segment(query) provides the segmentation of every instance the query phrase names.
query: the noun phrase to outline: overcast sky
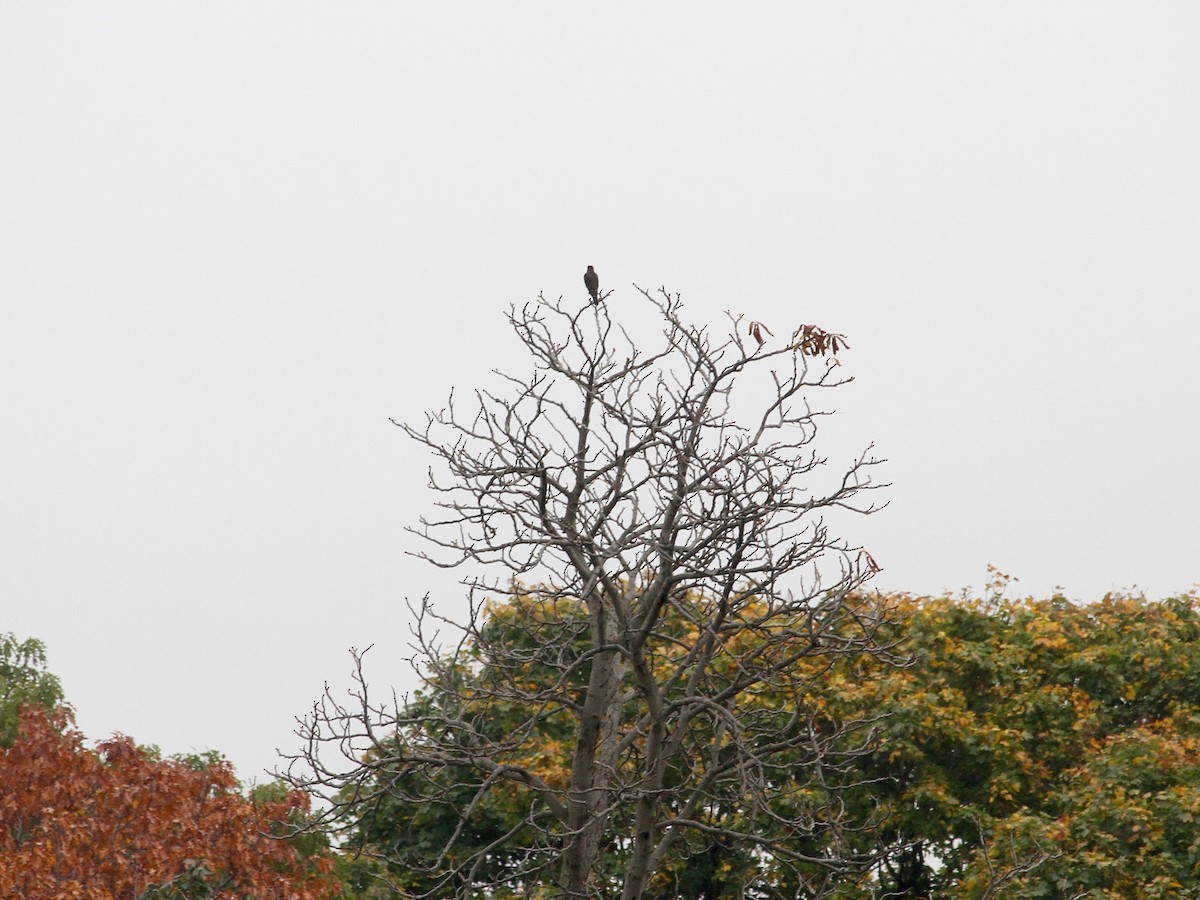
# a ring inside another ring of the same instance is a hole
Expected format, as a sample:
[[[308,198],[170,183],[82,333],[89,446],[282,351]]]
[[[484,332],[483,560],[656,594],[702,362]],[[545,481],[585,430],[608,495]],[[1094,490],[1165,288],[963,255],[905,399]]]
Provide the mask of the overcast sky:
[[[89,737],[121,731],[171,752],[218,748],[251,780],[296,745],[291,727],[326,681],[345,687],[349,647],[373,644],[370,673],[379,685],[406,686],[405,597],[459,602],[453,581],[404,555],[420,547],[404,530],[429,508],[424,457],[388,419],[414,419],[498,366],[525,369],[501,312],[542,292],[586,302],[581,273],[594,264],[617,317],[638,284],[681,292],[693,320],[719,326],[724,309],[766,322],[777,335],[807,321],[850,336],[846,388],[824,439],[835,464],[873,441],[892,486],[887,511],[843,527],[884,566],[877,586],[926,593],[981,585],[989,562],[1020,578],[1019,592],[1091,600],[1133,586],[1154,598],[1186,591],[1200,579],[1200,369],[1196,357],[1200,268],[1200,5],[1193,3],[356,3],[37,3],[0,4],[0,632],[41,638]]]

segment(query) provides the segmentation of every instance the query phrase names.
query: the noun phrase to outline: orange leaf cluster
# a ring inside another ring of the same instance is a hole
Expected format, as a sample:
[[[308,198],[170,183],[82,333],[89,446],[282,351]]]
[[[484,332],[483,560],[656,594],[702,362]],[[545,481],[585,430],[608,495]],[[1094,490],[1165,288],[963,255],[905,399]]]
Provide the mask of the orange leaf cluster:
[[[332,859],[327,853],[304,859],[293,845],[268,835],[271,829],[308,809],[308,796],[294,791],[282,801],[256,804],[239,793],[231,765],[221,760],[199,767],[177,759],[161,759],[122,735],[87,749],[65,709],[49,715],[41,707],[29,706],[22,711],[18,738],[9,749],[0,749],[0,897],[98,899],[139,897],[154,885],[163,886],[200,864],[212,874],[213,895],[308,900],[329,896]]]
[[[840,349],[849,348],[845,336],[828,332],[815,325],[803,325],[796,331],[794,348],[799,350],[802,354],[810,356],[824,356],[827,352],[836,355]]]
[[[829,353],[836,355],[840,349],[849,349],[846,336],[828,332],[816,325],[801,325],[793,335],[791,349],[808,356],[823,356]],[[748,326],[748,334],[755,339],[760,348],[765,342],[764,334],[774,336],[766,325],[758,321],[749,321]]]

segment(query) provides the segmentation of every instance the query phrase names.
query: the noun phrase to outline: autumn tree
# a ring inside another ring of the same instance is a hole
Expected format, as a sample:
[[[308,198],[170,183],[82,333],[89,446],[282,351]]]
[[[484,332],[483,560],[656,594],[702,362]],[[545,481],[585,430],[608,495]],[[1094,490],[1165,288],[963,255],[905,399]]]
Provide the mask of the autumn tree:
[[[868,656],[834,665],[821,698],[837,718],[874,710],[883,715],[877,745],[854,763],[866,788],[843,794],[850,809],[873,811],[887,849],[871,882],[844,894],[848,898],[996,897],[1057,899],[1184,896],[1200,882],[1194,823],[1200,807],[1200,601],[1194,594],[1155,601],[1113,594],[1088,605],[1063,599],[1007,599],[995,591],[982,598],[892,596],[893,630],[913,662],[905,667],[879,665]]]
[[[432,896],[648,897],[656,874],[721,847],[765,897],[785,871],[793,896],[818,897],[873,857],[840,838],[853,827],[840,797],[873,720],[835,721],[812,706],[825,670],[838,657],[887,653],[877,638],[885,613],[870,596],[853,593],[875,570],[870,555],[830,533],[826,515],[837,510],[871,511],[873,458],[863,454],[832,472],[814,445],[821,410],[812,398],[847,381],[835,358],[845,339],[809,324],[778,341],[763,324],[733,317],[724,337],[684,320],[678,296],[642,291],[618,324],[605,304],[578,311],[546,298],[508,312],[508,321],[534,366],[526,376],[499,373],[502,389],[477,391],[466,405],[457,397],[422,425],[398,424],[436,459],[430,476],[440,512],[419,528],[435,565],[469,568],[466,621],[451,623],[426,600],[416,606],[415,642],[423,662],[423,688],[413,702],[376,701],[356,653],[357,683],[348,702],[329,691],[300,728],[306,747],[289,771],[294,784],[322,792],[331,805],[323,824],[359,835],[389,806],[414,804],[428,812],[391,846],[371,845],[384,871],[420,874],[397,888]],[[644,338],[631,322],[650,314],[658,337]]]
[[[38,705],[26,705],[20,713],[18,734],[10,746],[0,750],[0,896],[31,898],[85,897],[92,900],[242,897],[312,900],[332,896],[332,857],[326,850],[302,849],[280,838],[308,808],[308,797],[291,791],[257,804],[239,793],[230,763],[214,756],[168,760],[120,735],[88,749],[65,707],[49,714]]]
[[[1011,603],[1018,631],[1039,648],[1032,666],[1042,700],[1043,714],[1024,729],[1035,781],[1021,809],[992,821],[992,838],[971,856],[961,884],[972,889],[1002,855],[1029,857],[1044,848],[1052,850],[1045,864],[1020,873],[1006,884],[1003,896],[1014,900],[1094,898],[1170,898],[1195,895],[1200,885],[1200,851],[1195,836],[1200,812],[1200,598],[1194,592],[1160,601],[1115,594],[1088,605],[1058,600]]]

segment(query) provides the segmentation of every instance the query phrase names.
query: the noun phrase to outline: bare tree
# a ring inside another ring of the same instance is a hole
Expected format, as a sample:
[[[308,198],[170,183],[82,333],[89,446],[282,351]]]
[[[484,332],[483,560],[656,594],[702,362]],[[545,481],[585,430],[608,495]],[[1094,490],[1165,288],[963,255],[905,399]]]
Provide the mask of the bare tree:
[[[605,305],[576,311],[547,298],[509,311],[507,319],[535,366],[524,378],[501,373],[503,391],[476,391],[466,409],[457,397],[420,427],[396,423],[436,457],[431,479],[441,513],[421,523],[427,559],[439,566],[469,566],[469,614],[447,646],[440,644],[452,625],[425,600],[416,609],[414,632],[424,685],[416,700],[375,702],[356,653],[356,685],[348,702],[327,692],[300,728],[306,747],[290,768],[291,781],[326,795],[331,808],[322,825],[361,835],[398,803],[436,808],[453,821],[442,833],[410,822],[412,841],[441,837],[424,855],[359,839],[360,849],[429,873],[420,890],[440,896],[650,896],[655,873],[678,872],[702,849],[736,848],[753,884],[738,896],[773,896],[769,872],[788,871],[789,896],[821,896],[831,883],[868,863],[843,837],[856,826],[839,801],[854,757],[870,738],[870,722],[831,722],[820,702],[822,677],[838,655],[890,652],[879,636],[885,612],[858,588],[876,571],[871,556],[827,531],[826,514],[841,508],[869,514],[874,459],[863,453],[834,474],[813,446],[819,417],[812,395],[848,382],[835,358],[846,339],[809,325],[779,341],[761,324],[733,316],[724,338],[683,320],[678,296],[639,290],[637,315],[653,314],[661,332],[653,341],[626,331]],[[509,811],[501,826],[483,814],[500,804]]]

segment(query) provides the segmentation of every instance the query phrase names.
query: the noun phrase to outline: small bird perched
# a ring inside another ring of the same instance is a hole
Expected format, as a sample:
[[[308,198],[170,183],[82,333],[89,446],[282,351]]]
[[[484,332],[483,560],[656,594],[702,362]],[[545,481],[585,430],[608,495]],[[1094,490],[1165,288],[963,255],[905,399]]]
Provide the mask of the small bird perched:
[[[583,277],[584,283],[591,296],[592,303],[595,305],[599,303],[599,283],[598,274],[594,271],[593,266],[589,265],[586,272]]]

